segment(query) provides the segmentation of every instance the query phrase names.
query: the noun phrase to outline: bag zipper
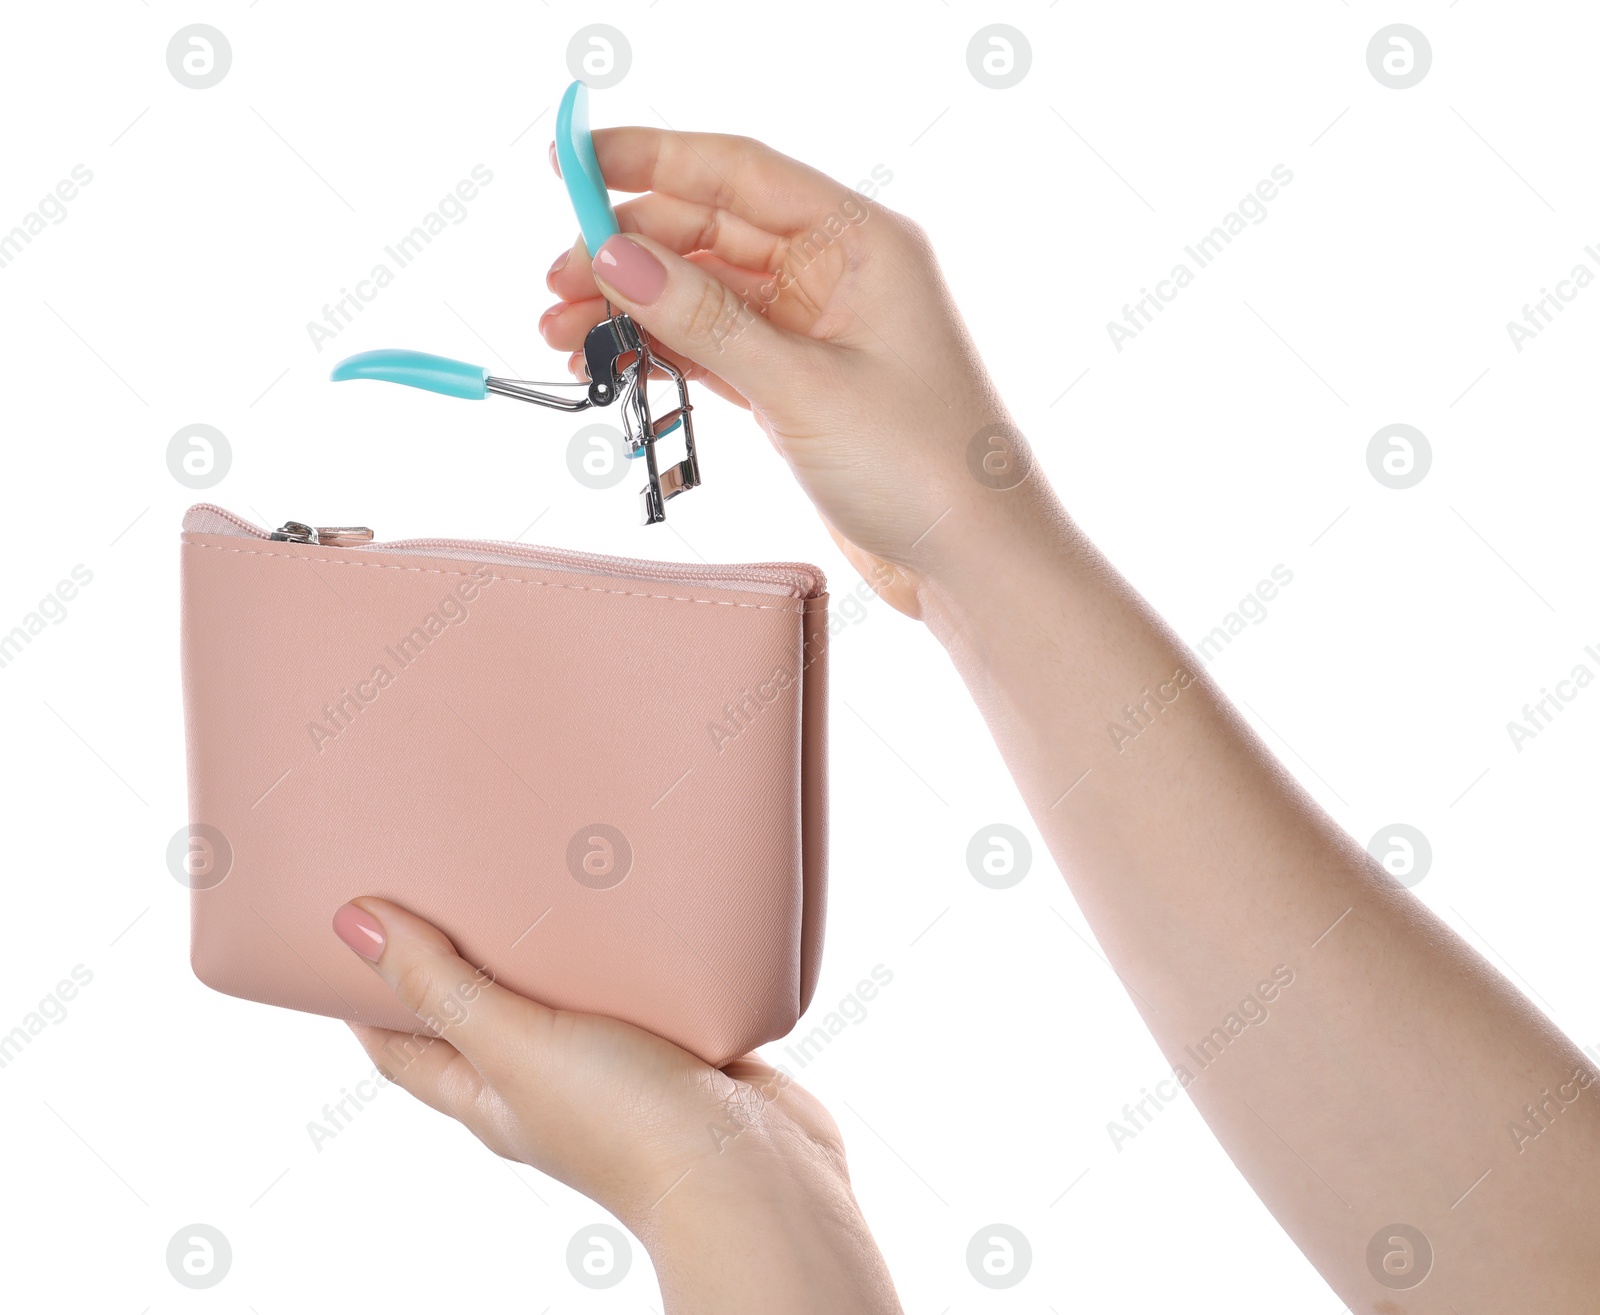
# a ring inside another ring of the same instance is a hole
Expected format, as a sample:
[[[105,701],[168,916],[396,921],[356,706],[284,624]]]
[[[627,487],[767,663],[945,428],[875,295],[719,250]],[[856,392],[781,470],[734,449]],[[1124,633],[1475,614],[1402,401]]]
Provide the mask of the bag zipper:
[[[650,581],[668,581],[717,588],[739,583],[781,591],[803,599],[818,596],[826,590],[825,576],[815,567],[799,562],[700,565],[668,563],[498,541],[427,538],[377,542],[368,527],[316,527],[299,521],[288,521],[272,533],[214,504],[199,504],[190,510],[217,516],[248,536],[264,540],[368,551],[445,555],[485,563],[532,564],[551,568]]]

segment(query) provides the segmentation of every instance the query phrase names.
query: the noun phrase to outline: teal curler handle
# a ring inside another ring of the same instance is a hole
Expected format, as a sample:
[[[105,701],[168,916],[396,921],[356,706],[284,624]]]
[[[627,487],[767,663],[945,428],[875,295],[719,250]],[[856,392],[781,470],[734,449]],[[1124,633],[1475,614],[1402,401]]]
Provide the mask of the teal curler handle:
[[[380,349],[354,355],[338,363],[331,373],[331,380],[372,379],[401,384],[452,397],[482,401],[487,395],[488,368],[426,353],[403,349]]]
[[[620,232],[593,146],[589,127],[586,85],[575,80],[566,90],[559,105],[556,123],[555,146],[559,168],[589,252],[592,257],[607,239]]]

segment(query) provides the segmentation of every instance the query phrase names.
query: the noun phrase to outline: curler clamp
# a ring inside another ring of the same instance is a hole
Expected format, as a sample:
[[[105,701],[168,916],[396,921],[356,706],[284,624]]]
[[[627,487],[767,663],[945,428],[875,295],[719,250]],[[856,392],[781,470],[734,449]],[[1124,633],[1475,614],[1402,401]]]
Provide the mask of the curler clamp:
[[[669,362],[651,355],[647,336],[629,316],[620,312],[600,322],[585,335],[584,360],[590,382],[510,380],[491,375],[487,368],[431,354],[402,349],[382,349],[356,354],[336,364],[331,380],[374,379],[473,401],[495,394],[569,413],[620,403],[628,458],[644,457],[647,481],[641,492],[643,524],[663,522],[666,501],[700,484],[688,388],[683,373]],[[619,231],[588,129],[587,88],[575,81],[565,91],[557,114],[556,151],[562,177],[590,253]],[[659,418],[652,415],[647,384],[657,370],[672,380],[678,404]],[[657,441],[682,428],[684,457],[663,467],[656,450]],[[583,397],[565,397],[542,390],[549,388],[585,388]]]

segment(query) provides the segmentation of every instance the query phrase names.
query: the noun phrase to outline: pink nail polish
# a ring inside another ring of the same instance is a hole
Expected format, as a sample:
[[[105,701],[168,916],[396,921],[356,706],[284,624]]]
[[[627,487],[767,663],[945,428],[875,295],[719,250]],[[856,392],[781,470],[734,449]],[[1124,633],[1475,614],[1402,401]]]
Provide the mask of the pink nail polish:
[[[554,141],[550,141],[548,149],[548,153],[550,164],[559,177],[561,172]]]
[[[342,941],[353,950],[370,961],[376,962],[382,955],[387,940],[381,924],[374,916],[355,905],[347,903],[338,909],[333,918],[333,929]]]
[[[558,256],[547,271],[547,287],[554,291],[552,280],[568,263],[571,253],[570,249]]]
[[[618,233],[607,240],[592,259],[594,273],[630,301],[640,305],[648,305],[654,302],[663,290],[667,279],[667,270],[650,252]]]
[[[565,302],[548,308],[539,318],[537,327],[542,336],[545,332],[548,324],[563,310]]]

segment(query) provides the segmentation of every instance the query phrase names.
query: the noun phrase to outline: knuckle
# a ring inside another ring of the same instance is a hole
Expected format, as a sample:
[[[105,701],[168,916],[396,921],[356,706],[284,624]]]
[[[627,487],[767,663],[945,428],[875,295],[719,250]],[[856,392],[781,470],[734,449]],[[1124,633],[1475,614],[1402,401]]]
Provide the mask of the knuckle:
[[[689,347],[703,347],[720,342],[729,335],[740,315],[741,304],[733,290],[718,280],[708,277],[703,281],[700,291],[687,315],[684,326],[684,338]]]
[[[732,161],[732,177],[718,175],[711,203],[712,208],[718,210],[732,210],[739,200],[738,182],[752,167],[766,148],[756,138],[739,134],[715,134],[720,152]]]
[[[436,978],[431,966],[426,960],[419,959],[408,963],[402,970],[395,981],[394,993],[403,1006],[420,1017],[426,1017],[436,993]]]
[[[933,244],[926,229],[915,220],[898,212],[885,210],[885,217],[890,221],[889,225],[901,246],[907,251],[923,257],[932,257]]]
[[[383,1059],[379,1063],[380,1070],[388,1081],[403,1085],[408,1078],[413,1064],[422,1058],[435,1042],[434,1038],[417,1035],[401,1035],[390,1038],[382,1048]]]
[[[733,139],[737,151],[736,158],[738,165],[747,169],[752,167],[762,159],[773,154],[772,148],[755,136],[747,134],[736,134]]]
[[[718,207],[713,206],[707,208],[706,216],[694,240],[696,251],[714,251],[723,228],[723,220],[728,212]]]

